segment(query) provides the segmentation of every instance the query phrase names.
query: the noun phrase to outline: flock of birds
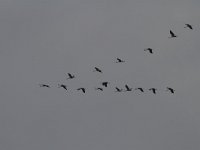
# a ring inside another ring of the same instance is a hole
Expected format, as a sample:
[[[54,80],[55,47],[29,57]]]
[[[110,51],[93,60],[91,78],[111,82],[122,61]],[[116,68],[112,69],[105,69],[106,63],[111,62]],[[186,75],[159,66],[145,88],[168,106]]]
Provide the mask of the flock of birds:
[[[136,90],[138,90],[143,93],[145,92],[144,88],[140,87],[134,88],[134,89],[126,84],[123,86],[126,88],[122,89],[124,88],[115,87],[115,92],[126,92]],[[106,81],[102,82],[101,83],[102,87],[95,87],[94,89],[97,91],[102,91],[109,86],[110,82]],[[63,84],[58,84],[58,88],[62,88],[67,91],[68,91],[68,89],[67,85]],[[174,89],[170,87],[166,87],[166,91],[171,92],[169,93],[174,94],[175,92],[175,90]],[[98,68],[99,67],[94,67],[93,73],[94,72],[103,73],[102,69]],[[170,32],[170,37],[167,38],[174,38],[178,37],[171,29]],[[157,90],[159,89],[155,88],[149,88],[148,90],[152,92],[153,94],[157,94]],[[86,88],[82,87],[80,87],[75,90],[80,91],[82,91],[82,93],[86,93]],[[68,77],[67,79],[74,79],[75,77],[76,76],[70,73],[67,73]],[[185,24],[185,27],[183,28],[189,28],[187,29],[193,30],[193,26],[189,24]],[[51,86],[47,84],[39,84],[40,88],[41,87],[51,88]],[[119,59],[121,58],[116,58],[116,63],[123,63],[126,61],[121,59]],[[153,49],[151,48],[148,48],[144,49],[144,51],[148,51],[151,54],[153,54]]]
[[[143,93],[145,92],[144,88],[140,87],[138,87],[134,89],[126,84],[124,85],[124,89],[122,88],[120,88],[116,86],[115,88],[115,92],[126,92],[136,90],[138,90]],[[95,87],[94,90],[98,91],[102,91],[110,85],[110,82],[106,81],[102,82],[101,81],[101,86],[103,87]],[[63,84],[58,84],[58,88],[62,88],[67,91],[68,91],[68,89],[67,85]],[[166,91],[168,91],[173,94],[174,94],[175,90],[174,89],[170,87],[166,87]],[[71,74],[72,73],[67,73],[68,76],[67,81],[68,79],[72,79],[76,78],[75,75]],[[86,88],[82,87],[80,87],[75,90],[80,91],[82,91],[82,93],[86,93]],[[103,72],[100,68],[96,67],[95,66],[93,72],[96,72],[103,73]],[[41,87],[51,88],[51,86],[47,84],[39,84],[40,88]],[[155,88],[151,88],[147,90],[152,91],[153,94],[156,94],[157,93],[157,89]],[[116,63],[124,63],[125,61],[119,58],[118,57]]]
[[[115,87],[115,92],[121,92],[132,91],[133,89],[134,88],[130,87],[126,84],[124,85],[125,89],[119,88],[120,87]],[[103,91],[103,87],[105,87],[105,88],[109,86],[110,82],[106,81],[102,82],[101,83],[102,87],[95,87],[94,89],[99,91]],[[58,88],[62,88],[67,91],[68,91],[68,89],[67,85],[63,84],[58,84]],[[166,91],[168,91],[173,94],[174,94],[175,90],[173,88],[167,87],[166,86]],[[83,91],[81,92],[86,93],[86,88],[82,87],[80,87],[75,90],[79,91]],[[157,89],[155,88],[151,88],[147,90],[152,91],[153,94],[156,94],[157,93]],[[68,78],[66,79],[74,79],[75,77],[75,75],[73,75],[70,73],[68,73]],[[143,88],[142,87],[138,87],[133,90],[138,90],[143,93],[145,92]],[[47,84],[40,84],[39,83],[40,87],[44,87],[51,88],[51,86]],[[95,69],[94,71],[101,73],[102,73],[102,70],[97,67],[93,68]],[[116,59],[119,60],[115,63],[124,62],[125,62],[125,61],[119,58]]]

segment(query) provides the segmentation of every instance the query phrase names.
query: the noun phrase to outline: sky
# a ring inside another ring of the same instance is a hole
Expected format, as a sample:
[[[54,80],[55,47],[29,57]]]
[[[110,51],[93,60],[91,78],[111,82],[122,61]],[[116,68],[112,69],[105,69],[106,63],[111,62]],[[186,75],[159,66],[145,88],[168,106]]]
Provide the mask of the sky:
[[[104,150],[189,150],[200,150],[200,145],[200,66],[200,41],[200,1],[196,0],[79,0],[0,0],[0,7],[0,140],[0,149],[5,150]],[[134,88],[141,87],[145,89],[144,93],[136,91],[116,93],[114,87],[124,88],[125,83]],[[109,81],[110,85],[101,92],[93,89],[100,86],[101,81]],[[176,38],[168,38],[170,29],[179,36]],[[77,77],[72,80],[66,80],[68,71]],[[158,88],[156,96],[147,90],[152,87]],[[68,92],[58,87],[58,84],[67,84]],[[175,89],[175,93],[171,94],[165,90],[168,86]],[[80,87],[86,87],[86,94],[75,90]],[[49,84],[52,88],[42,88],[38,86],[43,83]],[[94,66],[102,69],[103,73],[93,72]],[[186,23],[193,25],[194,31],[184,27]],[[124,59],[125,63],[115,63],[117,57]],[[143,50],[149,47],[153,49],[153,55]]]

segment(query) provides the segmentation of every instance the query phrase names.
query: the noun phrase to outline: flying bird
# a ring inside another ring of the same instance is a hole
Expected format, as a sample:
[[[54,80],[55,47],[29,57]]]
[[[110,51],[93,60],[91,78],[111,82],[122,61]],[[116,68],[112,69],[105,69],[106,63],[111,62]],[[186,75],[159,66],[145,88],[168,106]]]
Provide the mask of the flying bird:
[[[131,89],[127,84],[125,85],[126,91],[132,91],[132,87]]]
[[[144,92],[143,88],[139,87],[140,88],[135,88],[135,90],[141,90],[139,91]]]
[[[175,90],[169,87],[167,87],[167,91],[169,91],[174,94]]]
[[[171,30],[170,31],[170,32],[171,37],[168,38],[174,38],[178,36]]]
[[[78,90],[82,90],[83,93],[85,93],[85,88],[79,88],[76,90],[80,91]]]
[[[115,87],[117,93],[118,92],[122,92],[124,90],[117,87]]]
[[[155,95],[157,90],[156,88],[155,88],[150,88],[149,90],[153,92]]]
[[[125,62],[125,61],[119,58],[118,57],[116,63],[121,63]]]
[[[102,85],[106,87],[108,87],[109,82],[105,81],[107,82],[102,82]]]
[[[50,86],[46,84],[39,84],[40,87],[45,87],[50,88]]]
[[[144,49],[144,51],[149,51],[149,53],[153,54],[153,49],[151,48],[146,48],[148,49]]]
[[[66,79],[72,79],[76,77],[70,73],[68,73],[68,76],[70,76]]]
[[[63,84],[58,84],[58,88],[62,88],[66,90],[67,90],[67,86]]]
[[[96,67],[93,69],[96,69],[92,72],[96,71],[102,73],[102,70]]]
[[[98,90],[103,91],[103,88],[97,87],[99,88],[95,88],[95,90]]]
[[[192,25],[188,24],[184,24],[187,25],[183,28],[189,28],[189,29],[193,30],[193,29]]]

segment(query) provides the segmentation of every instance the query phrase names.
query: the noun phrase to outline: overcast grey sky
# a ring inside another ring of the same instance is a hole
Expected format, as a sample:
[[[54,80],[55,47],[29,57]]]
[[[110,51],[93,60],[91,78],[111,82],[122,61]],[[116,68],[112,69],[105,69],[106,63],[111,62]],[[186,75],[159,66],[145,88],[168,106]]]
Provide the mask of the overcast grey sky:
[[[62,0],[0,0],[0,134],[0,150],[7,150],[200,150],[200,145],[200,47],[200,0],[194,0]],[[144,95],[137,92],[115,93],[114,86],[123,87],[125,83],[134,88],[139,86],[145,89]],[[102,92],[94,91],[94,87],[99,86],[100,81],[110,81],[111,85]],[[56,88],[59,83],[67,84],[69,88],[68,94],[62,89]],[[75,74],[76,79],[67,81],[66,76],[67,71]],[[174,95],[164,91],[168,85],[176,90]],[[169,39],[169,30],[173,30],[179,38]],[[38,83],[49,83],[52,88],[39,88]],[[185,22],[194,25],[194,30],[184,29]],[[147,89],[153,87],[158,88],[158,94],[154,95]],[[95,66],[102,68],[103,74],[92,72]],[[76,91],[77,87],[86,87],[86,94]],[[125,63],[118,64],[114,63],[117,57],[124,59]],[[143,50],[148,47],[154,48],[154,55]]]

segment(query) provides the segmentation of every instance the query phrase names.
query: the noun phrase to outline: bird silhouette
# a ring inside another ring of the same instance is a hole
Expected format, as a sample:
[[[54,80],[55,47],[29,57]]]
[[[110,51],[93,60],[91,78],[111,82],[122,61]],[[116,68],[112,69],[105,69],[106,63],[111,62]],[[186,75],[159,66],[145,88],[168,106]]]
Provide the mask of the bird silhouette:
[[[58,84],[58,88],[62,88],[66,90],[67,92],[67,86],[63,84]]]
[[[68,76],[70,76],[66,79],[72,79],[76,77],[70,73],[68,73]]]
[[[135,88],[135,90],[141,90],[139,91],[144,92],[143,88],[139,87],[140,88]]]
[[[115,87],[116,91],[114,92],[122,92],[124,90],[117,87]]]
[[[94,71],[102,73],[102,70],[96,67],[93,69],[96,69],[92,72],[96,72]]]
[[[131,89],[127,84],[125,85],[126,91],[132,91],[132,87]]]
[[[96,88],[94,89],[97,90],[103,91],[103,88],[98,87]]]
[[[82,90],[83,93],[85,93],[85,88],[79,88],[76,90],[80,91],[78,90]]]
[[[178,36],[171,30],[170,31],[170,32],[171,37],[168,38],[174,38]]]
[[[193,30],[193,29],[192,25],[188,24],[184,24],[187,25],[183,28],[189,28],[189,29]]]
[[[46,84],[39,84],[40,87],[45,87],[50,88],[50,86]]]
[[[125,62],[125,61],[119,58],[118,57],[116,63],[121,63]]]
[[[167,87],[167,91],[169,91],[174,94],[175,90],[169,87]]]
[[[155,95],[157,90],[156,88],[155,88],[150,88],[149,90],[153,92]]]
[[[105,81],[107,82],[103,82],[101,83],[104,87],[108,87],[109,82]]]
[[[146,48],[148,49],[144,49],[144,51],[149,51],[149,53],[153,54],[153,49],[151,48]]]

